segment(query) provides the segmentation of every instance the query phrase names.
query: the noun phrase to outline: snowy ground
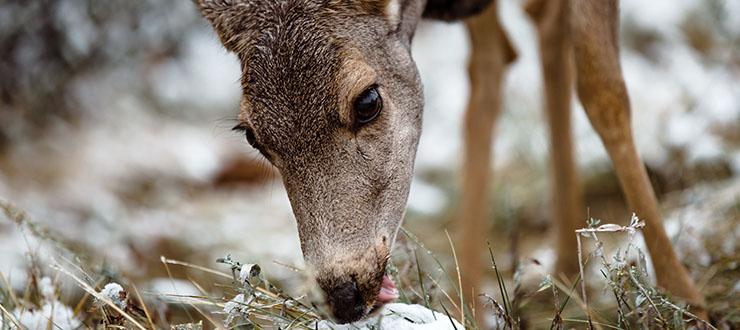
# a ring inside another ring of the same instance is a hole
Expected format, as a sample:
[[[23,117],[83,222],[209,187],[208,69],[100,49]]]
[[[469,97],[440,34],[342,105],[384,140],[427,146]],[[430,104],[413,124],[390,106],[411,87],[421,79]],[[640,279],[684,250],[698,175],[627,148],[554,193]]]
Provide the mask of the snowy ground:
[[[238,188],[220,188],[212,185],[213,178],[230,160],[256,156],[242,139],[230,131],[239,97],[237,61],[222,49],[214,36],[203,23],[202,29],[184,36],[188,43],[181,57],[151,68],[111,68],[80,82],[79,95],[85,116],[77,125],[59,124],[35,139],[14,146],[0,157],[0,197],[28,211],[32,218],[111,264],[114,269],[154,287],[161,276],[160,254],[206,264],[230,252],[240,259],[262,264],[273,277],[289,280],[296,278],[290,270],[272,263],[273,259],[289,265],[302,265],[298,238],[287,197],[279,181]],[[626,46],[622,53],[623,67],[633,106],[634,128],[640,150],[651,167],[671,166],[675,150],[682,150],[686,166],[703,162],[728,164],[734,176],[740,173],[740,149],[736,141],[726,139],[740,130],[740,71],[736,44],[740,31],[740,18],[728,14],[724,22],[713,22],[701,0],[655,1],[623,0],[621,16],[632,31],[648,31],[659,36],[646,53]],[[424,81],[427,103],[417,165],[418,174],[441,170],[454,173],[460,161],[460,126],[468,89],[465,68],[468,43],[462,25],[426,22],[417,34],[414,53]],[[496,169],[504,169],[525,158],[537,169],[546,165],[547,139],[537,94],[541,83],[533,29],[520,9],[520,1],[500,1],[502,19],[519,52],[519,60],[509,69],[504,93],[505,107],[496,138]],[[39,249],[39,242],[0,220],[0,269],[18,289],[25,284],[26,252]],[[409,210],[432,218],[446,211],[452,202],[445,188],[420,176],[413,181]],[[578,162],[585,171],[607,167],[606,155],[581,110],[575,109]],[[152,93],[167,109],[155,109],[130,94],[122,73],[144,76],[158,86]],[[689,46],[682,29],[688,20],[717,33],[714,49],[704,54]],[[695,197],[683,215],[668,215],[670,231],[679,232],[678,219],[691,218],[693,224],[715,219],[700,197]],[[706,253],[693,249],[687,240],[687,252],[706,265]],[[727,13],[740,11],[739,1],[723,1]],[[728,196],[738,196],[736,179],[726,181]],[[735,231],[724,249],[733,250],[740,233]],[[552,253],[544,247],[540,255]]]
[[[465,329],[460,323],[444,314],[430,310],[423,306],[417,305],[395,304],[388,304],[375,316],[367,319],[361,322],[343,325],[336,324],[326,321],[322,321],[317,324],[317,328],[324,330],[334,329],[338,330],[361,329],[387,329],[410,330],[427,330],[450,329]]]

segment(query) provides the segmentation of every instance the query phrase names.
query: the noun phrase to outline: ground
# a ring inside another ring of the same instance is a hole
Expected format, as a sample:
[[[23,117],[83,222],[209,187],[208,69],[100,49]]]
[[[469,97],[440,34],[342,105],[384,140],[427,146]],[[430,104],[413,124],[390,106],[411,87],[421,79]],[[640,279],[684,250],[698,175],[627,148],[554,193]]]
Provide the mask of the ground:
[[[52,312],[62,318],[70,310],[86,324],[100,318],[90,296],[77,308],[84,295],[78,284],[52,265],[74,272],[98,291],[108,282],[118,282],[134,297],[138,291],[159,322],[224,321],[223,314],[204,314],[168,295],[208,296],[223,304],[240,292],[229,278],[216,280],[209,272],[163,262],[161,256],[227,273],[229,268],[214,261],[230,253],[237,260],[259,264],[269,280],[293,298],[307,294],[298,237],[289,204],[277,174],[240,137],[230,132],[239,98],[238,63],[224,51],[203,21],[177,36],[184,42],[174,56],[120,61],[83,75],[70,90],[79,102],[73,119],[51,119],[55,124],[28,133],[26,125],[0,113],[2,132],[15,132],[8,140],[0,139],[0,198],[9,211],[0,220],[0,273],[6,281],[0,281],[2,304],[27,299],[14,315],[33,324]],[[738,327],[738,308],[733,299],[740,289],[739,257],[740,207],[740,77],[740,19],[726,13],[738,12],[738,1],[654,1],[622,0],[622,62],[631,99],[636,137],[660,200],[667,227],[686,266],[706,296],[713,322],[730,327]],[[498,128],[491,205],[493,227],[490,236],[500,275],[516,302],[517,315],[534,328],[549,325],[555,313],[551,289],[538,292],[555,258],[549,244],[547,144],[539,97],[540,80],[534,32],[515,1],[500,1],[502,19],[521,56],[507,73],[503,116]],[[393,256],[398,279],[407,292],[403,302],[422,304],[460,320],[454,292],[456,280],[446,228],[455,239],[454,223],[458,194],[460,124],[467,94],[465,67],[467,43],[462,25],[425,22],[417,34],[413,51],[425,84],[426,106],[422,137],[405,226],[426,248],[402,233]],[[589,214],[605,223],[627,224],[631,218],[602,147],[577,105],[574,109],[577,152]],[[615,306],[594,262],[588,275],[591,299],[609,322],[616,322]],[[46,278],[58,285],[53,297],[32,290]],[[171,11],[191,21],[199,21],[187,1]],[[491,271],[486,292],[502,303],[496,275]],[[483,299],[477,312],[487,312],[492,323],[501,316]],[[583,318],[579,305],[571,302],[563,315],[567,318]],[[625,242],[604,234],[608,253]],[[75,45],[85,45],[84,32],[74,39]],[[19,226],[17,216],[22,210],[28,213]],[[633,239],[638,249],[642,244],[639,236]]]

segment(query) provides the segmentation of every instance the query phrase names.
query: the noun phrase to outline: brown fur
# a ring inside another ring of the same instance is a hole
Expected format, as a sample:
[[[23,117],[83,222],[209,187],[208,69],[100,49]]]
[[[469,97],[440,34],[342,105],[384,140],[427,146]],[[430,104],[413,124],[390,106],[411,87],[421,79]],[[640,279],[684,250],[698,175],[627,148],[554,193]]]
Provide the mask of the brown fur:
[[[526,10],[537,26],[539,37],[544,84],[545,108],[550,127],[552,170],[554,181],[552,198],[556,228],[557,273],[572,277],[577,271],[576,241],[573,230],[583,225],[584,211],[574,158],[570,128],[570,103],[573,80],[577,81],[578,95],[594,128],[602,139],[614,165],[631,209],[647,223],[645,231],[646,242],[654,263],[658,284],[673,294],[690,302],[697,314],[706,318],[702,310],[703,299],[675,254],[663,227],[655,196],[635,146],[631,131],[629,101],[619,62],[618,27],[618,6],[616,0],[601,1],[581,0],[534,0],[527,3]],[[501,29],[493,23],[498,19],[493,15],[484,15],[471,21],[486,19],[492,23],[487,28],[482,24],[467,24],[473,44],[471,63],[471,73],[472,91],[466,119],[466,151],[463,169],[463,196],[460,226],[463,234],[461,260],[463,274],[469,274],[463,284],[462,292],[475,292],[478,288],[482,249],[485,245],[485,222],[487,206],[484,195],[488,168],[488,154],[483,151],[491,146],[486,139],[495,116],[476,114],[478,107],[498,108],[497,92],[491,92],[487,101],[482,102],[475,92],[493,84],[474,78],[486,76],[495,81],[501,74],[501,67],[476,65],[478,49],[494,42],[494,37],[479,39],[476,35],[496,35]]]
[[[646,244],[651,255],[657,278],[658,284],[676,296],[686,299],[695,308],[699,308],[698,314],[706,319],[706,314],[701,310],[704,300],[676,255],[663,226],[656,198],[645,168],[634,143],[631,127],[629,98],[623,78],[619,60],[618,15],[618,2],[614,0],[594,2],[587,0],[574,0],[572,7],[572,27],[578,94],[592,125],[601,138],[613,163],[626,198],[632,210],[646,222],[644,233]]]
[[[225,47],[239,56],[242,66],[242,96],[239,127],[247,131],[254,145],[280,171],[297,220],[303,254],[324,291],[339,322],[355,321],[369,310],[377,295],[391,248],[404,213],[421,126],[423,102],[422,89],[409,46],[422,15],[451,21],[483,11],[492,0],[196,0],[204,16],[210,21]],[[555,218],[560,229],[557,242],[558,270],[570,275],[575,270],[574,232],[583,214],[570,134],[570,90],[576,78],[579,96],[595,129],[600,134],[612,159],[630,205],[648,224],[645,232],[660,284],[675,294],[700,305],[701,298],[678,261],[661,224],[655,197],[633,142],[629,124],[629,104],[618,60],[616,0],[533,0],[527,8],[538,28],[545,86],[545,104],[551,130]],[[463,293],[473,292],[478,289],[487,229],[485,196],[490,168],[492,134],[500,107],[500,87],[505,68],[516,56],[498,20],[495,6],[490,6],[483,14],[466,22],[473,46],[470,65],[471,95],[465,121],[462,212],[460,222],[462,236],[461,257],[464,278]],[[385,104],[382,112],[373,122],[361,127],[353,124],[352,102],[366,89],[376,84]]]
[[[366,312],[373,304],[379,288],[391,247],[403,216],[421,127],[422,89],[409,49],[411,37],[421,14],[421,2],[409,2],[402,5],[399,19],[388,19],[384,10],[379,12],[358,1],[287,0],[283,1],[237,0],[201,0],[199,4],[204,14],[213,25],[225,46],[240,58],[243,70],[241,118],[243,127],[252,131],[259,148],[281,173],[297,220],[303,253],[340,321],[353,321],[362,314],[342,314],[341,298],[334,294],[349,281],[359,289]],[[350,120],[353,100],[368,87],[376,83],[383,98],[384,110],[377,119],[361,128],[355,127]]]

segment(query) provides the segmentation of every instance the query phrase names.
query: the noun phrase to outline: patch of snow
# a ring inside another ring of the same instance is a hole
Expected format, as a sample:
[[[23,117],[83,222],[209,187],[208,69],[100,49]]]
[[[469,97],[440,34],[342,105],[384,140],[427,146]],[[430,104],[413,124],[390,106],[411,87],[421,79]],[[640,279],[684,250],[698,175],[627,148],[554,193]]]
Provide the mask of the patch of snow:
[[[52,281],[50,277],[44,277],[39,280],[38,284],[38,288],[40,292],[42,297],[48,301],[53,301],[56,297],[56,288]]]
[[[16,309],[13,314],[19,323],[29,330],[44,330],[49,328],[63,330],[71,330],[79,328],[83,325],[79,320],[75,318],[72,309],[65,305],[57,301],[51,301],[44,304],[40,310],[22,309]]]
[[[737,221],[728,221],[724,213],[732,211],[740,197],[740,179],[735,179],[722,184],[709,184],[692,188],[673,197],[681,202],[683,206],[677,208],[666,216],[665,225],[667,233],[673,239],[676,252],[681,260],[701,265],[706,267],[711,264],[714,254],[718,253],[730,256],[734,254],[738,247],[738,238],[740,238],[740,228]],[[720,251],[713,251],[708,248],[714,243]]]
[[[364,320],[349,324],[338,324],[328,321],[321,321],[316,324],[317,329],[327,330],[332,329],[336,330],[365,329],[387,329],[410,330],[463,329],[465,328],[456,320],[449,317],[445,314],[430,310],[423,306],[419,305],[410,305],[398,303],[386,304],[377,315]]]
[[[422,21],[416,33],[412,51],[424,86],[425,104],[424,117],[421,137],[417,153],[416,168],[420,170],[438,167],[456,166],[459,160],[461,137],[459,133],[463,111],[466,105],[468,90],[468,78],[464,69],[468,54],[468,42],[464,26],[458,22],[452,24],[435,21]]]
[[[727,156],[723,147],[723,142],[716,136],[709,134],[704,134],[695,141],[688,149],[687,153],[688,155],[687,160],[691,163],[696,163],[700,161],[717,160],[721,160],[722,158]]]
[[[665,137],[669,145],[676,147],[684,147],[704,135],[709,124],[707,119],[696,112],[684,112],[668,117],[666,125],[666,133]]]
[[[727,28],[735,35],[740,34],[740,16],[731,14],[728,13],[736,13],[740,12],[740,2],[733,0],[724,0],[722,3],[724,7],[724,12],[729,14],[724,17]]]
[[[515,280],[522,288],[536,288],[548,277],[550,273],[554,272],[554,262],[556,258],[555,250],[547,246],[536,250],[532,253],[532,257],[521,260],[515,273]]]
[[[261,273],[261,269],[259,265],[253,264],[244,264],[241,268],[239,274],[239,278],[242,283],[246,284],[250,284],[251,286],[255,286],[259,284],[261,279],[260,277]]]
[[[124,310],[127,306],[127,300],[126,298],[127,294],[120,284],[113,282],[106,284],[104,288],[100,292],[100,294],[106,297],[112,301],[115,305]]]
[[[156,68],[152,75],[153,85],[156,93],[162,100],[172,106],[186,105],[190,107],[194,105],[206,112],[214,108],[233,108],[235,118],[240,95],[240,82],[241,70],[235,55],[228,53],[219,42],[216,36],[210,31],[199,31],[185,37],[187,38],[183,57],[172,60]]]
[[[0,215],[0,251],[0,272],[8,280],[11,287],[18,292],[24,292],[29,282],[28,266],[31,261],[29,256],[33,253],[35,260],[38,264],[52,264],[48,256],[55,250],[44,245],[38,238],[25,231],[19,231],[15,225],[6,220]],[[6,228],[4,224],[8,225]]]
[[[622,16],[628,16],[633,18],[637,24],[644,26],[648,26],[659,30],[664,33],[668,33],[672,31],[681,24],[691,9],[697,6],[700,0],[664,1],[651,1],[647,2],[638,0],[625,0],[620,2],[620,8]]]

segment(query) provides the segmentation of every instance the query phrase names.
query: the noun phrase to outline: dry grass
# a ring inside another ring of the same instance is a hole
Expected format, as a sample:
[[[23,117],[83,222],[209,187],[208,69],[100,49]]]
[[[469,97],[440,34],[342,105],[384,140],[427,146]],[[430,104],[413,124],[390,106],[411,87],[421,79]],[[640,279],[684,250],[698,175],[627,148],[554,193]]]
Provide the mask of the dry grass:
[[[601,225],[595,220],[578,232],[582,269],[580,278],[569,284],[547,275],[535,292],[523,292],[517,273],[511,278],[500,272],[490,246],[491,269],[495,275],[497,292],[481,295],[480,302],[462,301],[459,289],[459,272],[449,273],[444,263],[415,236],[404,229],[389,267],[389,275],[394,278],[400,289],[400,302],[421,304],[431,309],[442,311],[450,318],[460,318],[468,329],[478,329],[473,321],[478,313],[484,313],[499,329],[521,329],[528,328],[527,305],[536,300],[549,300],[553,304],[541,308],[541,313],[547,314],[551,329],[579,328],[608,329],[629,329],[648,328],[683,329],[694,326],[716,329],[692,314],[690,307],[672,299],[650,283],[644,254],[631,241],[644,224],[634,217],[629,226]],[[75,318],[84,327],[151,329],[167,328],[188,329],[215,328],[219,329],[244,328],[312,329],[327,315],[314,290],[306,290],[307,294],[295,297],[282,292],[271,283],[258,265],[244,264],[228,256],[217,261],[220,265],[209,267],[161,257],[162,267],[171,275],[175,267],[202,273],[222,292],[207,291],[196,279],[189,278],[190,283],[200,291],[199,295],[141,293],[133,283],[118,278],[123,290],[113,295],[104,287],[114,279],[100,271],[94,272],[89,269],[100,269],[89,265],[51,231],[34,223],[25,213],[4,201],[0,206],[7,218],[16,223],[20,230],[56,247],[57,255],[51,256],[49,263],[42,265],[39,256],[29,255],[28,282],[23,291],[13,290],[5,276],[0,276],[0,311],[2,315],[2,329],[25,328],[18,316],[20,311],[38,311],[51,300],[60,300],[62,305],[71,306]],[[590,298],[588,273],[585,266],[590,262],[597,262],[608,292],[613,296],[612,304],[594,303]],[[611,256],[607,256],[602,239],[603,235],[628,235],[628,243]],[[81,290],[64,295],[58,289],[62,282],[71,282]],[[52,277],[55,289],[52,297],[40,283]],[[48,319],[48,329],[64,329],[58,320]],[[185,322],[175,322],[172,314],[178,314]],[[454,243],[448,238],[451,251],[454,256]],[[587,244],[594,245],[590,253],[585,252]]]

